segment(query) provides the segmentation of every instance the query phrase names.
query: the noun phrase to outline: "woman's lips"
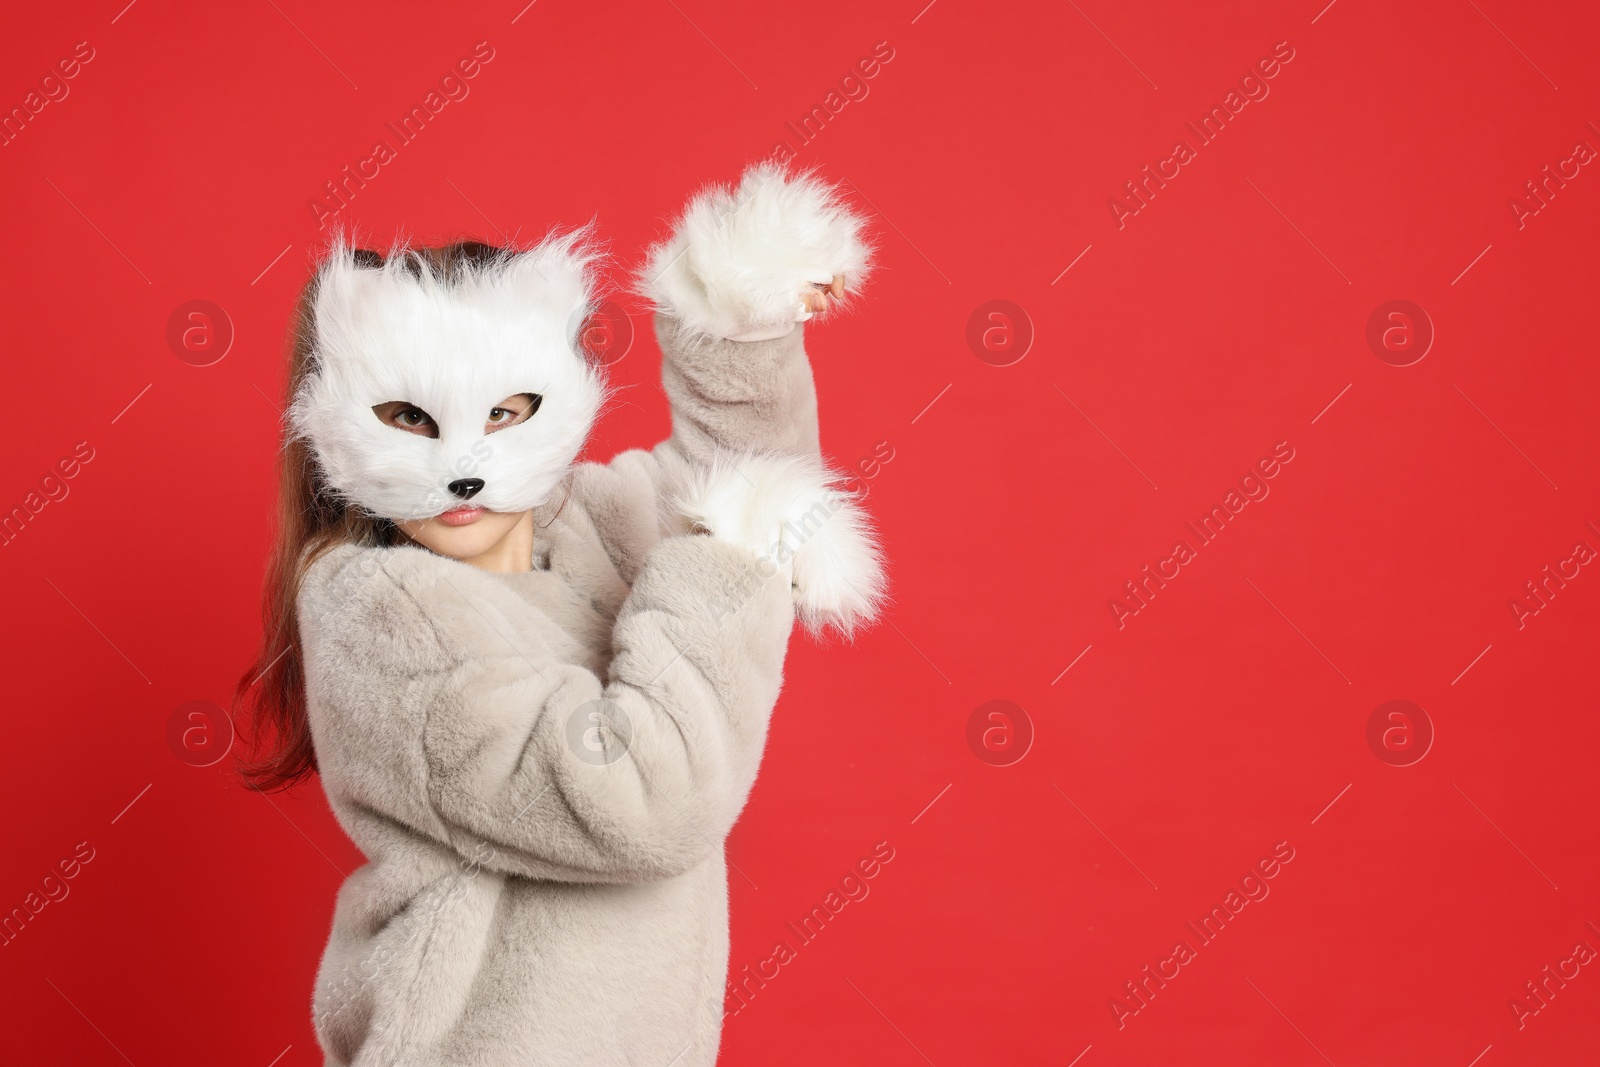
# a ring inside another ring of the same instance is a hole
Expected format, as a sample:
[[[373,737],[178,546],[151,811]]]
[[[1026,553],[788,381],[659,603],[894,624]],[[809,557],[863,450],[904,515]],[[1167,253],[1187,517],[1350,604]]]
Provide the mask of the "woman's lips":
[[[437,517],[443,522],[452,526],[462,526],[470,524],[478,519],[488,509],[472,506],[463,506],[442,513]]]

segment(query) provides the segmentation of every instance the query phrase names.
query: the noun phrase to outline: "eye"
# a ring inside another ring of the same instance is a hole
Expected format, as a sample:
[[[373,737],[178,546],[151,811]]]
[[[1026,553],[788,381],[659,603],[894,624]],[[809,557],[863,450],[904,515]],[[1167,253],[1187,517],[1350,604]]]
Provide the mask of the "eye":
[[[537,412],[542,403],[542,395],[533,393],[521,393],[508,397],[491,410],[486,425],[486,432],[493,432],[525,421]]]
[[[400,401],[393,401],[375,405],[372,409],[380,421],[410,433],[431,438],[438,438],[438,428],[434,419],[423,410],[408,402]]]

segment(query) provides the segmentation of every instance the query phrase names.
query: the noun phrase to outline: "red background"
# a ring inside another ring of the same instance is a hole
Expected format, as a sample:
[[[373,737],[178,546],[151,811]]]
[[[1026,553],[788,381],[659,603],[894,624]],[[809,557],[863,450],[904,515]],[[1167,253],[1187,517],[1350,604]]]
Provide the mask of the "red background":
[[[614,11],[570,2],[337,6],[288,0],[237,5],[110,0],[78,8],[14,7],[0,36],[0,102],[11,108],[83,39],[96,56],[0,155],[7,224],[5,510],[21,505],[80,440],[95,456],[0,552],[8,707],[0,798],[6,824],[0,909],[19,908],[80,841],[95,857],[0,953],[5,1063],[319,1065],[308,1003],[338,884],[359,862],[314,783],[284,797],[247,794],[224,762],[196,769],[168,746],[167,723],[187,700],[224,701],[256,642],[290,307],[323,240],[308,202],[483,40],[496,57],[340,214],[370,234],[531,236],[599,214],[623,275],[695,188],[769,152],[881,40],[894,56],[800,153],[873,215],[883,265],[860,312],[812,332],[826,449],[841,465],[893,448],[868,485],[893,558],[894,608],[852,648],[795,642],[763,772],[731,843],[733,970],[758,962],[880,840],[896,858],[725,1027],[726,1064],[1561,1064],[1594,1061],[1600,1048],[1600,967],[1587,966],[1521,1026],[1507,1003],[1582,941],[1600,950],[1595,642],[1600,580],[1587,566],[1521,628],[1509,602],[1582,541],[1600,549],[1593,324],[1600,176],[1588,165],[1520,228],[1509,202],[1581,140],[1599,148],[1594,14],[1548,1],[1029,5],[768,5],[654,0]],[[1108,603],[1281,440],[1296,452],[1269,487],[1120,630]],[[1271,887],[1121,1028],[1110,1003],[1280,841],[1296,850]],[[1283,40],[1295,58],[1122,229],[1107,203]],[[639,314],[640,339],[614,370],[625,402],[599,427],[592,455],[655,442],[668,428],[654,342]],[[237,332],[226,358],[202,368],[177,359],[165,336],[174,308],[195,298],[220,304]],[[1396,368],[1367,346],[1368,316],[1394,298],[1420,304],[1437,332],[1425,359]],[[1420,704],[1437,735],[1420,763],[1391,766],[1367,742],[1368,718],[1391,698]],[[1020,362],[993,367],[965,341],[973,310],[995,298],[1019,304],[1036,336]],[[973,709],[996,698],[1022,706],[1035,737],[1021,762],[992,767],[967,744]]]

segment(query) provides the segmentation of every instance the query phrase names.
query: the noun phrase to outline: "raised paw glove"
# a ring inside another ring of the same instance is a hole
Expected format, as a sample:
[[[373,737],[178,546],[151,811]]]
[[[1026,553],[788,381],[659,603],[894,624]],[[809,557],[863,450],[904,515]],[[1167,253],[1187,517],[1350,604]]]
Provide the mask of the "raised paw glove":
[[[639,286],[659,310],[673,317],[688,331],[731,340],[750,341],[784,336],[813,315],[801,295],[841,277],[848,292],[858,288],[870,270],[872,249],[863,238],[864,220],[841,201],[835,188],[807,173],[792,177],[777,163],[759,163],[747,168],[736,190],[714,184],[692,198],[676,223],[671,238],[652,249]]]

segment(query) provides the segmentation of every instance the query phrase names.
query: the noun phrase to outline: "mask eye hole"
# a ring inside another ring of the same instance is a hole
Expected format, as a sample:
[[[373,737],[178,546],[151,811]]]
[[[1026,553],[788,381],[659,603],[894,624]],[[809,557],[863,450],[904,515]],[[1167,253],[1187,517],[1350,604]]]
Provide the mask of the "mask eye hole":
[[[430,438],[437,438],[439,434],[438,427],[434,419],[427,413],[413,404],[403,401],[393,401],[375,405],[372,409],[379,420],[386,424],[417,435]]]
[[[492,409],[486,422],[485,433],[491,433],[528,420],[537,412],[542,403],[542,395],[534,393],[520,393],[506,398],[498,405]]]

